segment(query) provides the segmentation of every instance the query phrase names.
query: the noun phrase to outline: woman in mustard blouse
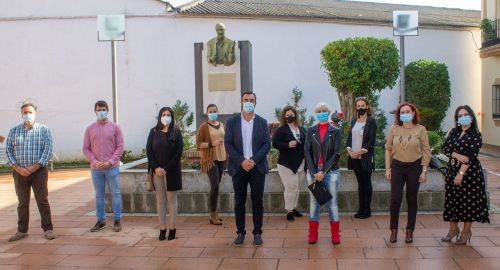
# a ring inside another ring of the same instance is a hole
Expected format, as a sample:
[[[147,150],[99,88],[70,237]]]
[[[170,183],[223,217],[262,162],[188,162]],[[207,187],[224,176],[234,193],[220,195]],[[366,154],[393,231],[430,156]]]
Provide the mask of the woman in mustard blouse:
[[[431,155],[427,132],[425,127],[419,124],[419,115],[418,110],[415,105],[408,103],[401,103],[395,112],[395,124],[390,127],[387,137],[385,157],[386,177],[391,183],[390,222],[390,229],[391,231],[390,242],[393,243],[397,242],[397,238],[399,214],[403,193],[403,189],[406,183],[406,194],[408,209],[408,217],[406,229],[406,243],[412,243],[416,220],[418,191],[420,184],[427,180],[427,170]]]

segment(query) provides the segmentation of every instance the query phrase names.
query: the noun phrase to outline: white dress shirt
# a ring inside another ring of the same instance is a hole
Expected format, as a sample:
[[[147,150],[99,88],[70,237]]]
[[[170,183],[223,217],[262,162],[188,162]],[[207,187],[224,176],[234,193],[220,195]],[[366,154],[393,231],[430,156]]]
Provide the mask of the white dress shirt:
[[[241,130],[242,134],[243,146],[244,155],[245,159],[249,159],[253,156],[252,143],[253,125],[254,123],[255,113],[250,121],[246,121],[243,116],[242,114],[241,117]]]

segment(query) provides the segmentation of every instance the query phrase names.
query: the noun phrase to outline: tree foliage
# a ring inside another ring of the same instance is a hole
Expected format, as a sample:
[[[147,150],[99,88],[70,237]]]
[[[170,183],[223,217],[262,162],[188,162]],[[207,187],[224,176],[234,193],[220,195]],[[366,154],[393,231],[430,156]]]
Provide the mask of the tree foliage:
[[[182,103],[180,100],[176,100],[176,102],[172,108],[174,115],[175,123],[181,131],[183,138],[184,150],[194,148],[194,144],[192,139],[194,132],[189,131],[189,127],[193,124],[194,120],[194,114],[190,110],[189,106],[186,102]]]
[[[395,85],[399,72],[399,55],[397,47],[392,40],[367,37],[362,37],[358,38],[349,38],[328,43],[321,52],[322,66],[328,74],[330,83],[337,91],[342,110],[345,114],[347,119],[352,119],[354,116],[354,99],[359,96],[364,96],[369,98],[373,98],[374,93],[382,90],[386,88],[391,88]]]
[[[386,140],[385,133],[385,129],[388,123],[388,120],[385,114],[384,110],[380,109],[379,102],[380,95],[374,95],[374,97],[369,100],[373,112],[373,116],[376,122],[377,126],[376,138],[374,156],[375,164],[376,168],[385,168],[385,146]]]
[[[405,68],[406,100],[414,104],[419,108],[421,119],[421,124],[426,126],[427,130],[440,131],[442,122],[450,105],[451,93],[450,82],[447,67],[445,64],[430,60],[418,60],[407,65]]]

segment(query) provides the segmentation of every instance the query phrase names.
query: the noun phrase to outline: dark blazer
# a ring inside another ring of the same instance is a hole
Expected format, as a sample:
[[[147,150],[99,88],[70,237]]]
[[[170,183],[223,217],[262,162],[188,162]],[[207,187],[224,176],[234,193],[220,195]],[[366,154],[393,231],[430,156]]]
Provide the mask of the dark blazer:
[[[147,141],[146,149],[148,161],[148,170],[154,170],[159,167],[163,168],[167,174],[167,182],[166,186],[168,191],[176,191],[182,189],[182,183],[181,160],[183,149],[183,140],[181,132],[178,128],[173,129],[174,134],[169,134],[160,138],[167,140],[160,149],[156,149],[153,141],[156,136],[162,136],[154,133],[162,131],[156,131],[153,127],[150,131]]]
[[[361,156],[361,163],[364,171],[372,171],[375,169],[374,158],[374,149],[376,140],[376,136],[377,128],[376,121],[372,117],[368,117],[365,126],[363,130],[362,147],[369,151]],[[350,130],[348,135],[347,142],[347,147],[352,147],[352,129]],[[353,169],[351,163],[352,159],[348,155],[348,169]],[[351,120],[351,129],[354,125],[356,123],[356,119]]]
[[[324,163],[321,170],[326,174],[333,170],[339,169],[338,162],[340,158],[341,133],[339,129],[329,124],[327,132],[322,142],[320,139],[319,128],[319,124],[316,124],[308,129],[306,137],[304,150],[306,163],[309,171],[313,175],[319,172],[318,165],[320,154],[322,154]]]
[[[224,142],[225,148],[228,154],[228,162],[227,166],[229,174],[234,177],[241,169],[241,163],[245,160],[243,148],[243,141],[241,127],[241,114],[239,113],[228,119],[226,125]],[[255,114],[253,126],[252,147],[253,156],[251,158],[256,164],[256,169],[262,174],[267,174],[268,170],[267,155],[270,151],[271,143],[267,121],[263,118]]]
[[[306,134],[306,130],[302,127],[299,127],[300,132],[300,136],[299,143],[296,147],[292,148],[289,147],[289,142],[296,140],[296,139],[288,125],[282,125],[276,130],[274,134],[272,143],[274,147],[279,150],[278,164],[287,167],[295,173],[297,173],[297,171],[304,159],[304,147]]]

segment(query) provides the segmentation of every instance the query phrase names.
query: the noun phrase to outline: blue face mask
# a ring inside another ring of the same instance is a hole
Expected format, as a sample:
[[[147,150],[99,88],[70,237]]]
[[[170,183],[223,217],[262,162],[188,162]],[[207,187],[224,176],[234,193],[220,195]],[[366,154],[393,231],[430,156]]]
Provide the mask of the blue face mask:
[[[108,115],[108,112],[106,111],[98,111],[96,112],[97,118],[97,119],[103,121],[101,120],[106,120]]]
[[[402,121],[404,123],[410,123],[413,119],[413,115],[411,114],[400,114],[400,121]]]
[[[29,124],[33,123],[35,118],[33,114],[23,114],[22,117],[23,117],[23,121],[26,123],[31,123]]]
[[[217,113],[216,113],[209,113],[208,116],[209,120],[215,121],[216,119],[217,121],[218,115]]]
[[[256,105],[251,102],[244,102],[243,105],[243,111],[247,112],[248,113],[252,113],[254,110],[255,106]]]
[[[465,115],[463,116],[458,118],[458,119],[457,123],[462,126],[469,126],[471,124],[472,120],[472,119],[469,115]]]
[[[319,122],[323,123],[328,122],[329,113],[327,112],[316,113],[316,118]]]

